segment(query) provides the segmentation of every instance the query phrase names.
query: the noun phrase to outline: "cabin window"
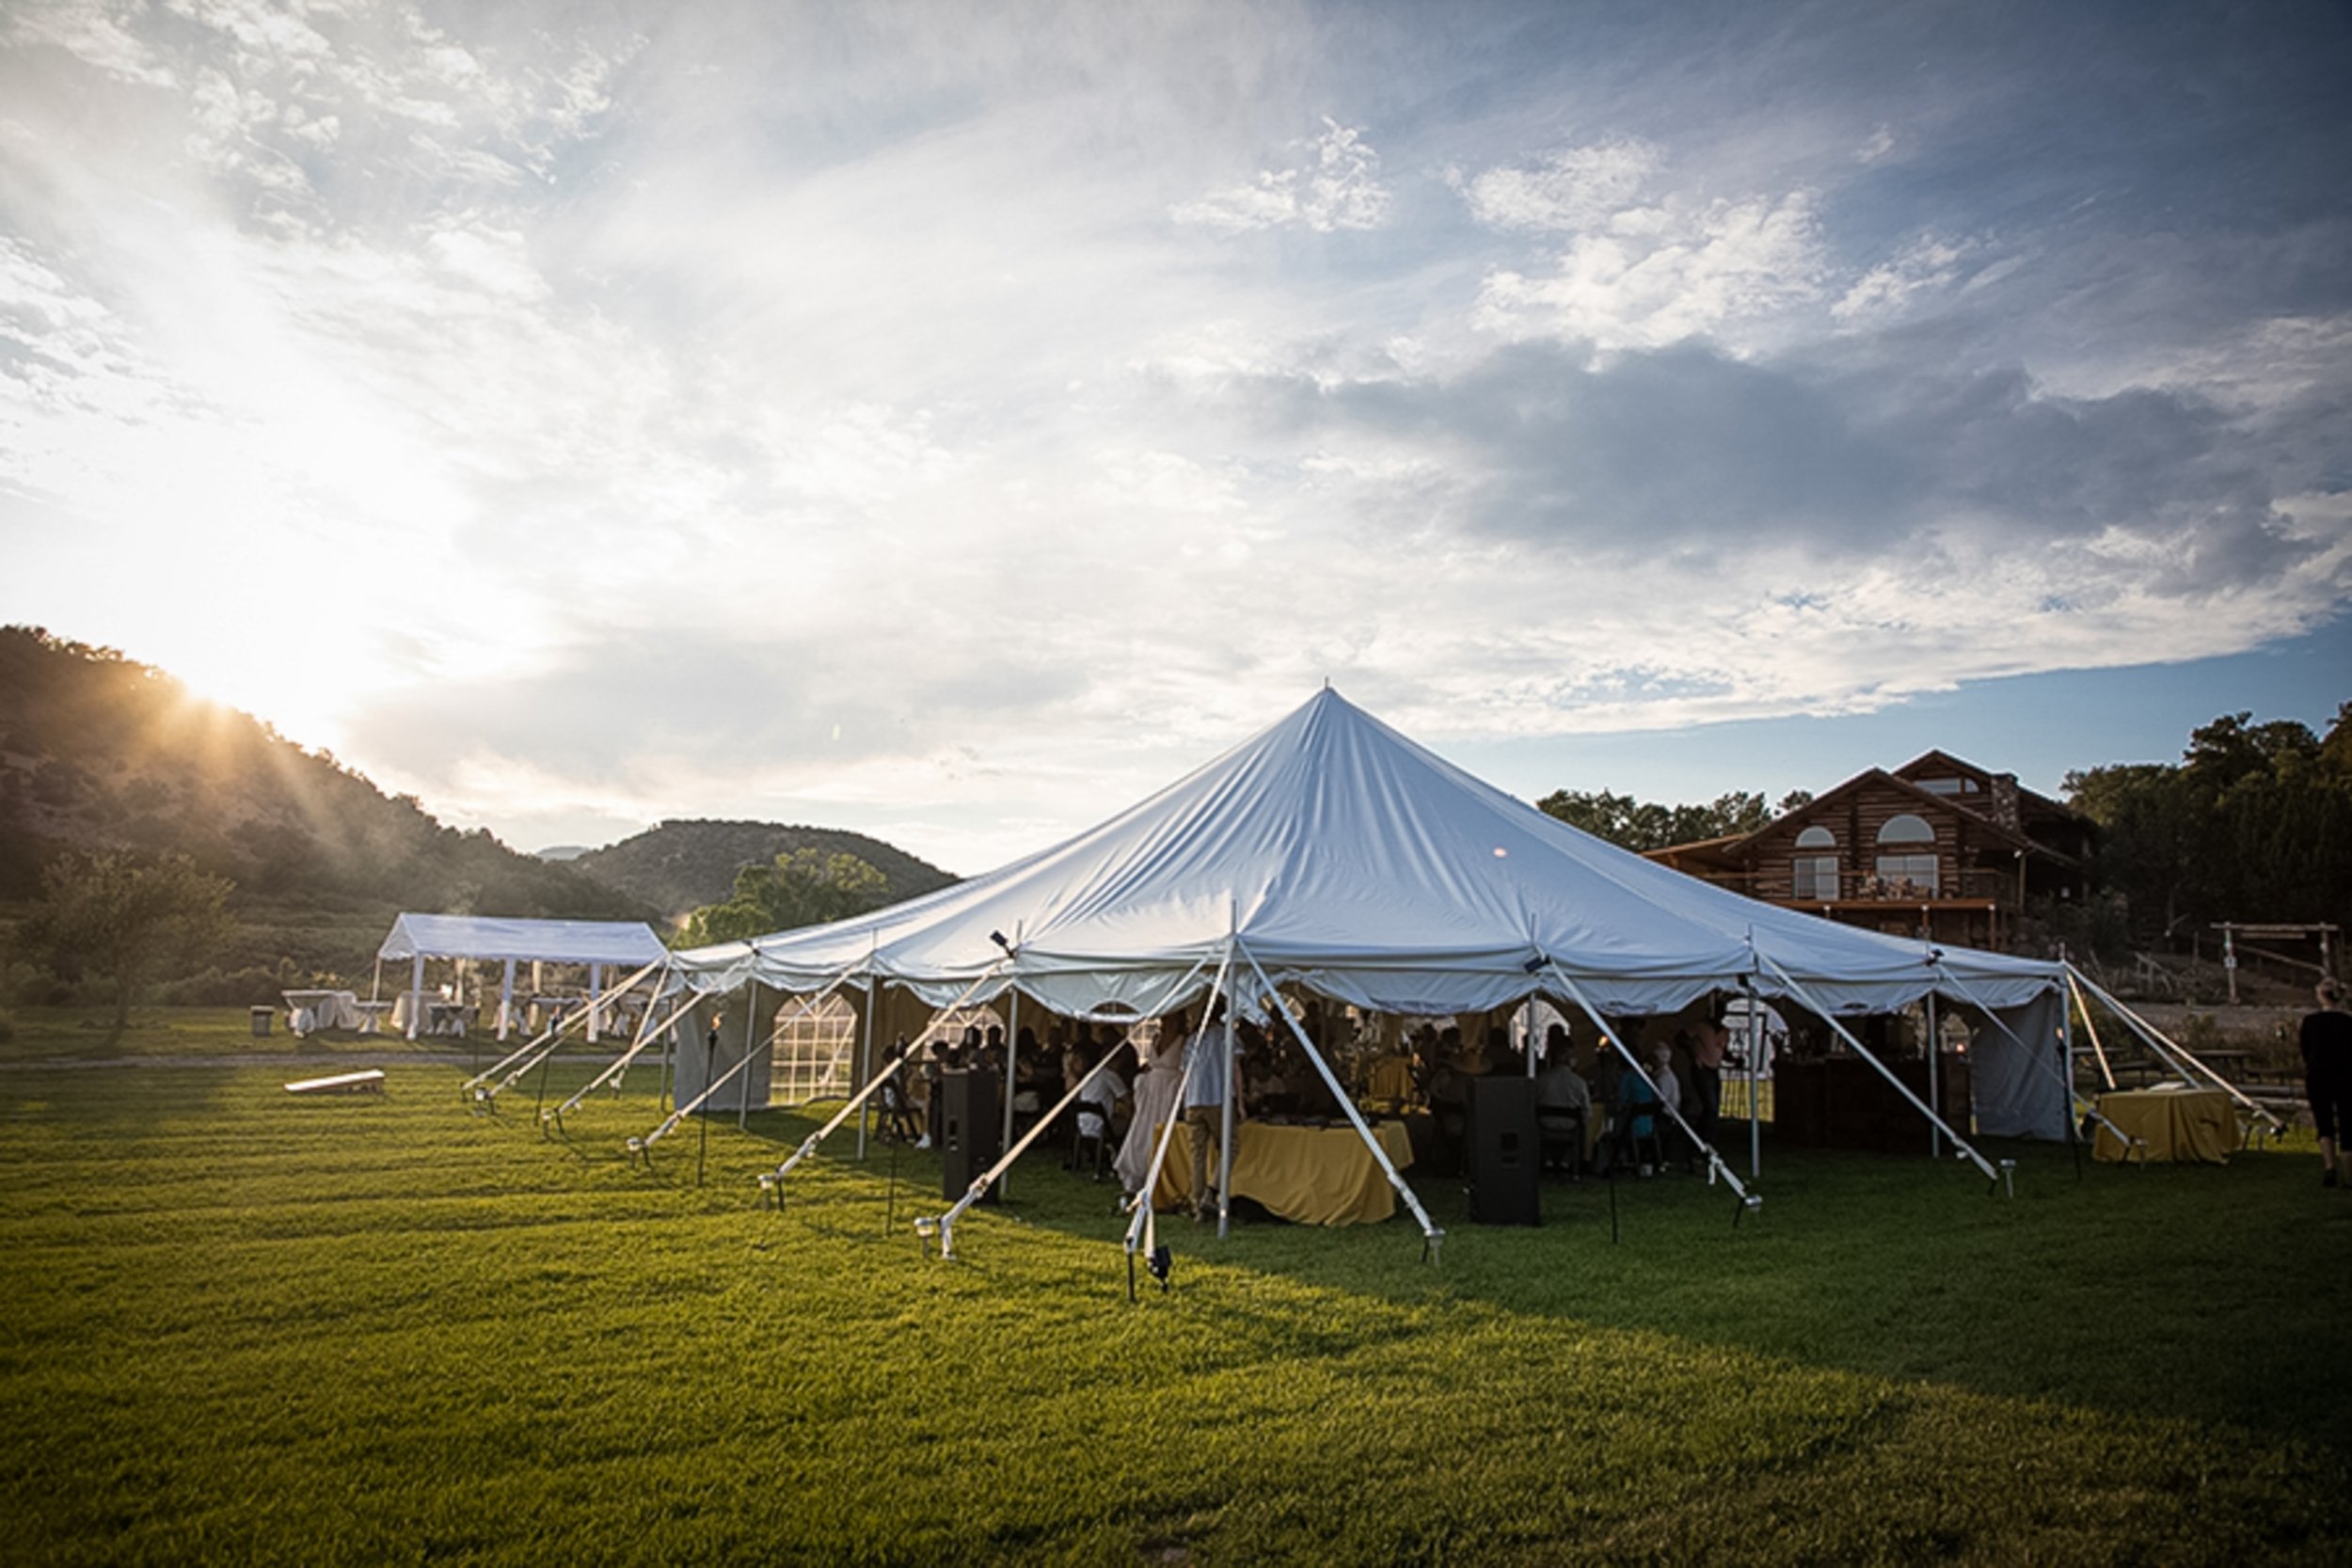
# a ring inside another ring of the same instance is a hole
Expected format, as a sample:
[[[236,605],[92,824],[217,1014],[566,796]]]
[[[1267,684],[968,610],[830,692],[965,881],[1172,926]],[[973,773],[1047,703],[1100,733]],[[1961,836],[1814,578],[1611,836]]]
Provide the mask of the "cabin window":
[[[1901,897],[1936,895],[1939,888],[1939,859],[1935,852],[1933,829],[1925,819],[1912,813],[1893,816],[1877,834],[1879,851],[1874,867],[1880,895]]]
[[[1839,896],[1839,865],[1835,836],[1827,828],[1813,826],[1802,830],[1796,840],[1796,854],[1792,860],[1793,897],[1807,901],[1833,901]]]

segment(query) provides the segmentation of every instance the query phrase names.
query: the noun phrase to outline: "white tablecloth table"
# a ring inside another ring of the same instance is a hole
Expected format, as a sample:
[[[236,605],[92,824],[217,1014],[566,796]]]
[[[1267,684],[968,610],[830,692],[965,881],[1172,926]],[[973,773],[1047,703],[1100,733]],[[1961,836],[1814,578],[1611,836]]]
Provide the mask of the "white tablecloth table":
[[[326,1029],[358,1030],[360,1026],[360,1017],[355,993],[348,990],[290,990],[280,992],[288,1008],[290,1029],[297,1037]]]

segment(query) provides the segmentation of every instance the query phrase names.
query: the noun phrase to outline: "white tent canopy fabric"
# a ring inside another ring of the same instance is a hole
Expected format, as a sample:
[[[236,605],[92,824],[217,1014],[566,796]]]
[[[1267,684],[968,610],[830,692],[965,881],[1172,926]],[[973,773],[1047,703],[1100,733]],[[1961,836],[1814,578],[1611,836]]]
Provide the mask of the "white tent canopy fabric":
[[[412,913],[399,914],[377,954],[381,959],[461,958],[639,966],[661,959],[663,944],[648,926],[641,922],[597,922]]]
[[[1892,1012],[1956,981],[1978,1005],[2005,1010],[2057,991],[2060,965],[1894,938],[1758,902],[1651,863],[1549,816],[1439,758],[1327,689],[1266,731],[1097,828],[984,876],[859,918],[676,954],[688,984],[729,990],[752,978],[787,992],[808,992],[845,974],[906,989],[936,1006],[976,987],[982,1001],[1014,988],[1060,1014],[1161,1010],[1200,991],[1229,942],[1238,942],[1274,980],[1375,1011],[1440,1015],[1502,1007],[1554,988],[1539,971],[1552,965],[1606,1013],[1649,1016],[1674,1012],[1708,992],[1740,986],[1846,1014]]]

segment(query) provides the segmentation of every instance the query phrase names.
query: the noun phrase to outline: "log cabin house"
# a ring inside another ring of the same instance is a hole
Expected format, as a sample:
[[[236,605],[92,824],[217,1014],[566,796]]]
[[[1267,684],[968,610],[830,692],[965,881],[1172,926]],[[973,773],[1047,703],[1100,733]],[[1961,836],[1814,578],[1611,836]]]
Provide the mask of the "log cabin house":
[[[1883,932],[1998,951],[2014,942],[2027,901],[2082,899],[2091,825],[2062,803],[2020,786],[2013,774],[1993,773],[1940,751],[1931,751],[1893,771],[1875,768],[1857,775],[1754,832],[1648,851],[1651,860],[1760,899]]]

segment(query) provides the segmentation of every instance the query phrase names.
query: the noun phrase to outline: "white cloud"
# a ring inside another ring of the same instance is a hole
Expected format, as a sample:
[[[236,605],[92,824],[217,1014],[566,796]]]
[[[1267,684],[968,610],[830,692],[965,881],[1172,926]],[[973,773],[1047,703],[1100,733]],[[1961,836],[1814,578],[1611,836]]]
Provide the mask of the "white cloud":
[[[1841,324],[1882,323],[1901,317],[1920,298],[1949,289],[1961,276],[1963,262],[1975,247],[1928,233],[1917,238],[1893,257],[1864,273],[1831,308],[1831,315]]]
[[[1809,193],[1798,190],[1780,198],[1630,209],[1602,231],[1579,233],[1547,274],[1495,271],[1484,283],[1473,320],[1505,339],[1550,338],[1588,342],[1603,351],[1660,346],[1695,337],[1719,334],[1820,297],[1831,271]]]
[[[443,811],[543,843],[679,815],[762,816],[880,829],[962,871],[1083,824],[1300,701],[1322,679],[1430,736],[1582,730],[1858,709],[1990,673],[2230,652],[2318,621],[2347,600],[2341,234],[2321,219],[2263,254],[2220,226],[2169,253],[2096,203],[2041,227],[1998,144],[1999,116],[1913,115],[1815,75],[1771,86],[1804,123],[1742,103],[1721,76],[1627,96],[1566,53],[1518,78],[1433,45],[1408,73],[1367,70],[1356,31],[1432,46],[1423,21],[1074,8],[1045,27],[979,13],[812,6],[573,13],[186,1],[177,8],[25,4],[0,29],[0,610],[184,670]],[[1365,103],[1382,148],[1336,119],[1265,163],[1307,103]],[[1383,171],[1461,167],[1453,200]],[[329,627],[288,661],[281,615]],[[1898,182],[1931,163],[1943,171],[1931,198]],[[1565,106],[1598,131],[1558,146]],[[1295,236],[1379,230],[1343,246]]]
[[[1474,220],[1504,230],[1575,230],[1615,225],[1622,230],[1632,227],[1641,194],[1663,164],[1663,150],[1651,143],[1631,137],[1555,150],[1528,166],[1492,167],[1463,182],[1464,196]]]
[[[1295,225],[1319,232],[1379,229],[1388,215],[1391,195],[1378,179],[1378,154],[1362,138],[1362,131],[1325,118],[1323,133],[1305,146],[1309,156],[1286,167],[1263,170],[1250,182],[1215,191],[1198,200],[1169,209],[1176,222],[1233,233]]]

